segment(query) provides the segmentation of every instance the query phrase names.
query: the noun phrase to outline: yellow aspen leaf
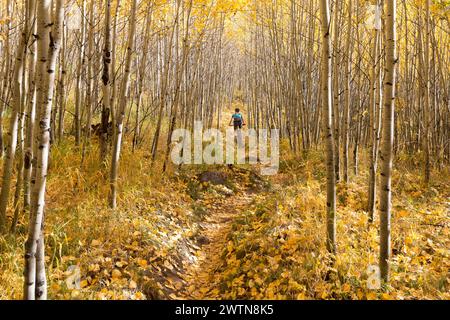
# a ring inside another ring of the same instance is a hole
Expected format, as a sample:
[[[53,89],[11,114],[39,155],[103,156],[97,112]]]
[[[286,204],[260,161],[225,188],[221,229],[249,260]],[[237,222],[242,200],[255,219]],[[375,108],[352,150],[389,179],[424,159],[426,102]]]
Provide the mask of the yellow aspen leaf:
[[[227,245],[227,249],[230,254],[233,250],[233,242],[231,241],[229,241]]]
[[[88,281],[86,280],[82,280],[80,283],[80,287],[82,288],[86,288],[88,285]]]
[[[90,266],[89,264],[88,270],[91,272],[99,272],[100,270],[100,266],[97,264],[91,264]]]
[[[409,214],[409,212],[405,210],[402,210],[397,213],[398,217],[403,218],[408,216]]]
[[[368,292],[366,295],[366,299],[369,300],[377,300],[378,298],[377,294],[373,292]]]
[[[91,241],[91,246],[96,247],[101,245],[101,241],[100,241],[96,239],[95,239]]]
[[[137,261],[139,265],[143,268],[145,268],[149,265],[148,264],[147,260],[143,259],[138,259],[138,261]]]
[[[112,279],[120,279],[122,277],[122,273],[117,269],[114,269],[112,272],[111,277],[112,275]]]
[[[129,284],[129,288],[132,289],[136,289],[137,287],[137,283],[135,281],[131,280],[130,280]]]
[[[142,299],[144,295],[140,292],[136,292],[135,294],[135,298],[138,299]]]
[[[393,300],[393,298],[387,293],[383,293],[381,297],[382,300]]]
[[[296,297],[297,300],[305,300],[306,298],[305,294],[306,293],[303,292],[299,293]]]
[[[342,290],[345,294],[346,293],[350,292],[351,288],[351,286],[347,283],[345,283],[342,288]]]
[[[405,243],[406,245],[410,245],[414,242],[413,241],[411,237],[406,237],[405,239]]]
[[[364,293],[360,290],[358,288],[357,292],[357,296],[359,300],[362,300],[364,297]]]

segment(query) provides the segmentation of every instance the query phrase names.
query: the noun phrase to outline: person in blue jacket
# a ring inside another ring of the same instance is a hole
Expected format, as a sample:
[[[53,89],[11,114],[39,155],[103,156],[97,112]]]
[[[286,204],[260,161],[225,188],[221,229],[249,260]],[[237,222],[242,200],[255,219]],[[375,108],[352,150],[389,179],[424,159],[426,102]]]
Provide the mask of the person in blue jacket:
[[[230,126],[233,126],[235,130],[236,131],[242,129],[246,124],[243,116],[240,112],[240,110],[238,107],[236,110],[235,108],[235,112],[232,116],[232,118],[230,122]]]

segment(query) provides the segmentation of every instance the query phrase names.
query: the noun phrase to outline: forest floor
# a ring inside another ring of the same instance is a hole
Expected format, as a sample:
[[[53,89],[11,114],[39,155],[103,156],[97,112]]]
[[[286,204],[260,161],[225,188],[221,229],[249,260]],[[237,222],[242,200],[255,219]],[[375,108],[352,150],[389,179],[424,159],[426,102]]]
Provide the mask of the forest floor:
[[[219,201],[214,211],[201,225],[203,232],[203,238],[205,243],[196,254],[199,259],[193,264],[189,264],[183,276],[186,286],[180,290],[179,298],[188,300],[192,299],[196,300],[201,299],[217,299],[219,296],[219,271],[222,265],[222,250],[227,247],[228,240],[227,239],[228,235],[231,231],[233,222],[241,212],[246,210],[253,198],[252,194],[243,193],[226,199]]]

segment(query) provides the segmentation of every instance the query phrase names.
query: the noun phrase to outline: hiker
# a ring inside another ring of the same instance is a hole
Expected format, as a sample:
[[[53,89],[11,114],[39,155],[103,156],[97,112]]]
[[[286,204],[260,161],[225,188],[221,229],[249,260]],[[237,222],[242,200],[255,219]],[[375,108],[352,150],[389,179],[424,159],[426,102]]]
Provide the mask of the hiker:
[[[236,131],[242,129],[242,127],[246,125],[245,122],[245,121],[241,113],[239,108],[237,108],[236,110],[235,108],[235,112],[232,116],[232,118],[230,122],[230,126],[234,126],[234,130]]]
[[[237,141],[240,148],[244,147],[244,142],[241,131],[244,125],[245,126],[246,124],[243,116],[240,112],[240,109],[236,107],[235,112],[232,116],[230,123],[230,126],[233,126],[237,137]]]

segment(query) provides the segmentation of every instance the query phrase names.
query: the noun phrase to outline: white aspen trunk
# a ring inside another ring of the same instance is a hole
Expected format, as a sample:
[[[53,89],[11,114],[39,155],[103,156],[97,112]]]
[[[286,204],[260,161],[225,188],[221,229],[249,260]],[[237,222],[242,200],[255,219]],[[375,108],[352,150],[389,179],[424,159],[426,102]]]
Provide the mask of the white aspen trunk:
[[[352,18],[353,4],[352,0],[348,0],[348,18],[346,51],[345,70],[345,96],[344,119],[344,130],[343,134],[344,138],[344,150],[343,154],[344,158],[343,160],[344,166],[344,179],[345,183],[349,184],[349,158],[350,128],[350,104],[351,98],[350,85],[352,74],[351,64],[352,58],[351,42],[352,32]],[[356,152],[355,157],[356,160],[357,154]],[[357,162],[355,159],[355,163]]]
[[[96,55],[94,48],[95,17],[95,0],[91,0],[89,7],[88,39],[87,64],[87,70],[86,83],[87,83],[85,104],[86,116],[86,123],[84,135],[84,140],[82,150],[82,158],[81,163],[83,164],[85,157],[87,149],[91,146],[92,122],[93,114],[93,109],[96,102],[95,100],[94,87],[95,82],[94,81],[94,66]]]
[[[18,116],[18,133],[17,150],[18,154],[16,163],[17,169],[17,175],[16,183],[13,206],[14,210],[14,215],[10,230],[13,235],[15,232],[21,209],[20,202],[23,184],[24,160],[24,137],[25,117],[27,105],[27,98],[29,98],[28,91],[29,82],[27,78],[30,74],[26,69],[28,53],[28,48],[31,35],[35,6],[35,0],[26,0],[24,4],[25,5],[24,16],[24,31],[25,43],[24,54],[22,64],[23,64],[22,71],[22,85],[20,101],[20,108]]]
[[[430,56],[429,49],[431,40],[430,35],[430,22],[430,0],[426,0],[425,4],[426,8],[425,36],[424,51],[424,79],[425,91],[424,128],[424,137],[423,141],[424,145],[425,163],[424,169],[425,183],[429,185],[431,173],[430,152],[430,143],[431,139],[430,134],[430,115],[431,111],[430,102],[430,89],[431,85],[430,78]]]
[[[76,81],[75,104],[75,113],[74,117],[75,127],[75,142],[76,146],[80,146],[81,142],[81,109],[83,97],[82,90],[82,85],[83,73],[85,58],[85,12],[86,4],[85,0],[81,0],[81,25],[79,35],[79,39],[80,43],[78,51],[78,60]]]
[[[333,72],[333,84],[332,88],[333,102],[333,114],[332,114],[334,130],[335,148],[335,152],[334,154],[335,158],[334,162],[336,174],[336,180],[339,181],[341,180],[341,130],[340,103],[340,83],[339,79],[340,63],[340,27],[339,22],[341,14],[341,1],[335,1],[335,5],[334,24],[334,48],[333,53],[334,59],[332,60],[332,64],[334,61]]]
[[[21,33],[19,45],[16,54],[16,62],[14,66],[12,85],[12,108],[9,131],[8,133],[9,139],[6,149],[5,157],[3,165],[3,175],[2,186],[0,196],[0,233],[5,232],[6,230],[6,214],[9,198],[14,160],[15,159],[18,137],[19,114],[21,109],[22,101],[22,93],[23,70],[26,59],[27,35],[26,25],[24,26]]]
[[[388,282],[390,277],[390,269],[389,265],[391,257],[391,209],[392,205],[391,200],[392,190],[391,182],[393,159],[394,123],[395,105],[395,93],[396,71],[397,60],[396,45],[396,0],[386,0],[386,63],[386,73],[384,83],[384,99],[383,132],[381,154],[381,174],[380,197],[380,266],[381,276],[384,282]]]
[[[58,102],[59,106],[58,123],[58,130],[57,139],[59,143],[64,137],[64,127],[65,113],[66,105],[65,107],[66,87],[66,82],[65,84],[66,78],[66,49],[67,27],[63,26],[62,41],[60,57],[60,71],[59,88]]]
[[[138,145],[140,138],[140,115],[141,111],[143,87],[147,62],[148,53],[150,41],[149,41],[152,18],[152,4],[149,3],[147,8],[145,28],[144,35],[142,53],[142,57],[138,73],[138,81],[136,109],[135,129],[134,133],[133,142],[133,152]]]
[[[5,5],[6,13],[7,20],[4,27],[4,55],[3,59],[5,60],[4,71],[2,87],[1,99],[0,104],[0,158],[3,158],[4,154],[3,126],[3,118],[5,106],[7,105],[7,99],[8,91],[10,87],[9,76],[9,71],[11,67],[11,47],[10,40],[11,20],[9,19],[11,16],[11,0],[7,0]],[[2,216],[0,213],[0,226],[2,223]]]
[[[46,184],[50,146],[50,128],[54,89],[56,61],[59,53],[64,11],[64,0],[56,0],[55,19],[52,24],[50,18],[51,0],[38,0],[37,7],[38,60],[39,64],[38,73],[40,79],[37,100],[39,115],[39,133],[36,137],[35,143],[39,144],[37,155],[36,176],[31,205],[31,217],[28,236],[25,249],[25,273],[24,298],[30,300],[43,300],[47,298],[47,294],[45,270],[43,225],[44,215]]]
[[[36,111],[36,56],[36,41],[33,41],[28,51],[29,55],[28,62],[28,75],[29,83],[26,114],[27,121],[26,125],[26,129],[24,161],[24,176],[23,180],[24,196],[24,211],[28,211],[31,203],[31,183],[33,163],[33,148],[34,134]],[[36,0],[29,0],[32,13],[32,18],[33,22],[32,29],[33,34],[36,34]]]
[[[119,111],[117,115],[117,125],[111,164],[110,181],[110,187],[109,204],[110,208],[115,209],[117,206],[117,187],[118,169],[121,149],[123,130],[123,124],[125,116],[128,99],[127,93],[128,91],[131,65],[134,48],[134,41],[136,26],[136,12],[137,0],[132,1],[131,15],[129,25],[129,30],[126,55],[125,69],[121,87],[119,106]]]
[[[370,116],[369,130],[370,158],[369,157],[370,166],[369,183],[368,208],[369,222],[373,222],[376,203],[376,183],[377,161],[377,150],[376,146],[378,138],[376,122],[376,94],[378,87],[377,73],[378,59],[378,52],[379,42],[381,39],[378,30],[374,30],[374,34],[372,54],[371,84],[369,103],[369,118]]]
[[[322,70],[322,104],[324,124],[324,138],[326,142],[327,184],[327,249],[332,254],[336,254],[336,183],[335,166],[334,162],[335,144],[333,133],[332,118],[332,101],[331,84],[332,80],[331,69],[331,64],[332,60],[331,53],[330,26],[330,13],[328,0],[320,0],[322,34],[322,56],[321,60]]]

